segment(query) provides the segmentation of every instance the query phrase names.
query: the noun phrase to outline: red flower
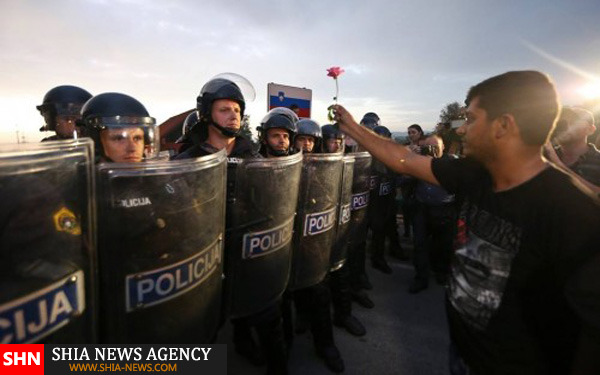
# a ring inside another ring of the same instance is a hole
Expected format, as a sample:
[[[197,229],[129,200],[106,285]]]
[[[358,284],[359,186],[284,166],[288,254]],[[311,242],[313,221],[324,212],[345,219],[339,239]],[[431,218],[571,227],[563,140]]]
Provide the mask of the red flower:
[[[337,79],[338,76],[345,72],[343,69],[337,66],[330,67],[332,68],[327,69],[328,74],[326,75],[336,79]]]

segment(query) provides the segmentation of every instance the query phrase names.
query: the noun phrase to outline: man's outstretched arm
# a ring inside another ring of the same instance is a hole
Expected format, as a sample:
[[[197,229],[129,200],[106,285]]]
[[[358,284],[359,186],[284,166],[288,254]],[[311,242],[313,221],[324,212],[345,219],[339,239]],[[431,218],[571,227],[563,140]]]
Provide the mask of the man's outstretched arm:
[[[359,125],[348,111],[342,105],[335,105],[334,110],[336,120],[343,132],[352,138],[377,159],[384,163],[386,166],[397,173],[408,174],[425,181],[439,185],[439,183],[433,174],[431,167],[431,157],[423,156],[413,152],[405,146],[397,144],[393,140],[379,136],[365,127]]]

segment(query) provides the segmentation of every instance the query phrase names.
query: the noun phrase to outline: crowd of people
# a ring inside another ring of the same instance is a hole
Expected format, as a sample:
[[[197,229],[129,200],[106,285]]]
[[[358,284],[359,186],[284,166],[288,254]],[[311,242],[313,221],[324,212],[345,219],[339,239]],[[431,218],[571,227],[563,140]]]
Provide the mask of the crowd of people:
[[[334,105],[335,123],[322,126],[312,119],[300,119],[290,108],[275,108],[268,112],[259,125],[259,150],[239,133],[246,103],[240,86],[226,78],[213,78],[202,87],[195,110],[185,120],[176,162],[226,152],[228,164],[226,234],[234,230],[235,170],[246,159],[284,160],[301,151],[305,158],[317,155],[370,155],[371,164],[363,179],[369,195],[366,212],[343,243],[347,258],[310,282],[294,279],[265,305],[249,313],[222,317],[232,320],[234,350],[256,366],[267,365],[268,374],[287,374],[287,359],[295,335],[311,330],[316,352],[332,372],[343,372],[346,367],[335,342],[334,326],[342,327],[355,336],[367,335],[367,329],[352,313],[352,302],[371,308],[375,307],[367,292],[372,288],[364,265],[369,252],[372,268],[387,274],[393,272],[386,260],[386,239],[390,255],[405,261],[410,257],[399,241],[397,213],[402,212],[405,235],[413,239],[412,263],[416,274],[407,291],[415,294],[427,289],[432,273],[436,282],[446,286],[446,307],[450,332],[450,371],[453,375],[482,374],[600,374],[600,268],[599,233],[600,153],[588,139],[596,130],[592,113],[582,108],[561,107],[553,84],[547,75],[534,71],[514,71],[490,78],[470,88],[466,98],[465,123],[455,130],[443,123],[429,135],[416,123],[408,127],[408,143],[404,146],[391,139],[391,133],[375,112],[366,113],[358,123],[342,105]],[[98,163],[138,163],[158,157],[156,122],[140,102],[125,94],[106,93],[93,96],[79,87],[61,86],[50,90],[38,108],[46,121],[45,129],[57,132],[46,140],[66,139],[77,132],[94,140]],[[307,202],[316,202],[331,193],[325,177],[305,177]],[[225,260],[225,274],[234,267]]]

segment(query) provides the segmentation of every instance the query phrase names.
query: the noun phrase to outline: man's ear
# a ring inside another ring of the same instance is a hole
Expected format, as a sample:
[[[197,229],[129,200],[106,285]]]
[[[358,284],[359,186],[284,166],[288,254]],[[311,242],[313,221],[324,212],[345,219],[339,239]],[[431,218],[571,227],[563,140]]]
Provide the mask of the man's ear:
[[[596,130],[596,125],[594,124],[588,124],[588,130],[587,134],[588,136],[594,134]]]
[[[513,115],[509,114],[503,114],[496,119],[494,124],[495,128],[495,138],[502,138],[512,134],[519,134],[519,130]]]

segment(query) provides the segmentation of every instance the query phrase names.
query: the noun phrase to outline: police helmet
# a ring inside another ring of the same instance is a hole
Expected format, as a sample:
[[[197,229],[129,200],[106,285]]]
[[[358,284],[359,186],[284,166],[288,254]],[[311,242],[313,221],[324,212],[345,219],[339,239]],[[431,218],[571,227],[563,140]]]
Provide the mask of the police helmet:
[[[343,139],[345,138],[345,134],[339,130],[339,127],[334,124],[327,124],[322,126],[321,130],[323,139]]]
[[[298,116],[291,110],[287,108],[283,107],[276,107],[268,112],[266,116],[261,120],[261,125],[257,127],[257,131],[258,130],[261,137],[265,135],[267,130],[273,128],[281,128],[287,130],[290,134],[290,138],[293,138],[297,131],[297,124],[299,120]]]
[[[363,117],[360,123],[364,126],[372,130],[375,127],[380,125],[380,119],[378,115],[376,113],[372,112],[367,112]]]
[[[283,107],[276,107],[268,112],[265,117],[261,121],[261,125],[257,127],[259,134],[259,139],[262,144],[259,152],[264,153],[265,151],[275,156],[283,156],[288,154],[292,148],[292,143],[287,151],[283,152],[272,150],[266,141],[266,136],[269,129],[277,128],[286,130],[289,135],[290,142],[292,142],[295,136],[297,129],[298,117],[291,109]]]
[[[379,135],[387,138],[391,138],[391,133],[387,127],[380,125],[373,128],[373,130],[374,132]]]
[[[322,137],[321,127],[316,121],[309,119],[300,119],[297,123],[297,132],[294,138],[295,138],[301,135],[312,136],[314,139],[314,145],[313,152],[320,149]]]
[[[212,106],[215,100],[226,99],[232,100],[238,103],[240,107],[240,117],[243,118],[247,100],[251,101],[254,100],[255,92],[253,87],[247,79],[240,75],[233,73],[223,73],[214,77],[203,86],[197,98],[197,107],[199,118],[195,125],[188,130],[195,131],[203,127],[206,128],[209,124],[215,126],[224,136],[231,137],[235,137],[240,133],[240,129],[234,130],[223,127],[213,122],[211,115]]]
[[[182,134],[176,141],[176,143],[188,143],[191,139],[191,134],[190,129],[195,126],[199,119],[199,115],[197,110],[194,110],[187,115],[183,123],[182,128]]]
[[[297,132],[296,136],[301,135],[307,135],[312,136],[316,139],[322,138],[322,134],[320,125],[316,121],[309,119],[300,119],[297,123]]]
[[[45,120],[45,125],[39,131],[56,131],[56,116],[79,116],[81,108],[85,102],[93,96],[89,92],[79,87],[67,85],[62,85],[54,88],[47,92],[44,97],[41,105],[36,106]]]
[[[132,128],[138,128],[144,130],[145,158],[157,157],[159,151],[158,132],[155,119],[151,117],[145,107],[139,101],[132,97],[121,93],[110,92],[97,95],[93,97],[85,103],[81,111],[81,120],[78,121],[78,125],[82,126],[85,130],[87,135],[94,139],[97,151],[101,156],[106,157],[104,150],[100,141],[100,132],[104,130],[120,129],[126,131]]]

